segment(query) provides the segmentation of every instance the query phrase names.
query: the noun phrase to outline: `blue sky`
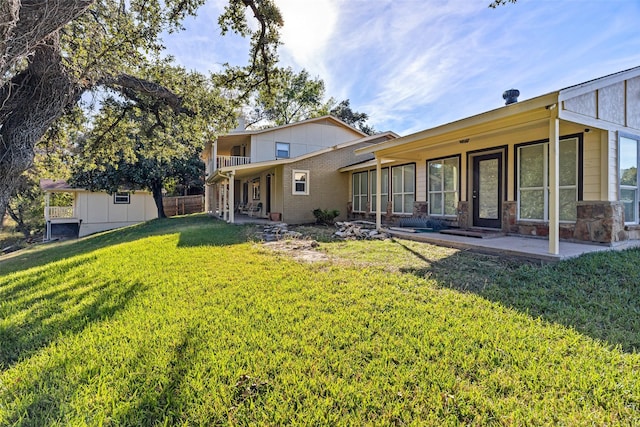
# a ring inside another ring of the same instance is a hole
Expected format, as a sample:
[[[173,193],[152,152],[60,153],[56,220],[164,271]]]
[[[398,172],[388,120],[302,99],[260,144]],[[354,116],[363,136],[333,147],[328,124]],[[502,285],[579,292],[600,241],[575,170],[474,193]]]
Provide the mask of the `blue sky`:
[[[391,130],[404,135],[504,106],[503,90],[519,88],[523,100],[619,71],[640,65],[640,0],[519,0],[517,4],[491,9],[487,7],[491,0],[275,0],[284,17],[280,55],[281,64],[298,70],[305,69],[326,82],[327,95],[339,100],[350,98],[353,109],[370,114],[369,122],[378,130]],[[244,64],[248,58],[247,42],[234,37],[220,37],[217,18],[226,0],[210,0],[198,12],[198,16],[185,22],[186,31],[164,38],[168,50],[182,66],[204,72],[219,70],[221,63]]]

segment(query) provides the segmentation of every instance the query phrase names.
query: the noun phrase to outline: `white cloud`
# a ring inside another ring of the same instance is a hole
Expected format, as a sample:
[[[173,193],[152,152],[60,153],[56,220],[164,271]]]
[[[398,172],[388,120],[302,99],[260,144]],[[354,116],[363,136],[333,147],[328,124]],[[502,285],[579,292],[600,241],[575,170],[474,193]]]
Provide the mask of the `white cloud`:
[[[284,44],[280,50],[292,62],[302,68],[306,68],[313,74],[324,74],[325,68],[324,60],[329,43],[335,31],[338,18],[338,3],[334,0],[317,0],[311,1],[289,0],[279,0],[277,4],[283,16],[284,25],[281,31],[281,39]]]
[[[276,0],[285,21],[281,33],[284,44],[280,49],[281,65],[307,69],[312,76],[318,76],[326,82],[327,94],[339,100],[349,98],[354,109],[368,113],[374,126],[403,133],[455,120],[501,106],[503,91],[512,87],[521,89],[521,100],[640,64],[639,37],[636,30],[640,9],[634,2],[616,2],[615,9],[600,1],[570,1],[563,3],[526,0],[494,10],[487,7],[490,0]],[[181,62],[211,69],[221,62],[230,60],[242,64],[246,59],[246,41],[222,39],[218,36],[217,17],[226,0],[206,3],[196,20],[173,46],[172,51]]]

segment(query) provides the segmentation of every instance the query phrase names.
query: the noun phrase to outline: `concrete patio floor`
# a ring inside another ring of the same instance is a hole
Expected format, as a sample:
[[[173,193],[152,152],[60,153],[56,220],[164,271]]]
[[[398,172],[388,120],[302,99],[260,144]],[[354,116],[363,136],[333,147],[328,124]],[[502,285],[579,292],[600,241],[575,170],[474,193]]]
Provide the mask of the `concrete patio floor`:
[[[523,258],[529,260],[550,263],[572,258],[588,253],[615,250],[622,250],[635,247],[640,247],[640,241],[634,240],[618,243],[612,246],[561,241],[559,255],[549,254],[548,249],[549,243],[547,239],[542,238],[515,236],[505,236],[486,238],[480,238],[436,233],[415,233],[392,230],[384,230],[393,237],[445,246],[463,250],[470,250],[493,255]]]

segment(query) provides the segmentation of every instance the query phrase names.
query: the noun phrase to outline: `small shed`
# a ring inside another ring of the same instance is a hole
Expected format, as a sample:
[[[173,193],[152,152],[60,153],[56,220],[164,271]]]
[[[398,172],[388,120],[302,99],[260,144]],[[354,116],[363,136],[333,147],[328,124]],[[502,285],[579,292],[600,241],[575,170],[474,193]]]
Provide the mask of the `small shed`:
[[[45,204],[44,213],[46,225],[44,241],[61,238],[82,237],[94,233],[137,224],[157,217],[157,209],[152,194],[146,191],[131,191],[125,190],[111,194],[104,192],[95,192],[80,188],[75,188],[68,185],[66,181],[58,180],[42,179],[39,184],[45,195]]]

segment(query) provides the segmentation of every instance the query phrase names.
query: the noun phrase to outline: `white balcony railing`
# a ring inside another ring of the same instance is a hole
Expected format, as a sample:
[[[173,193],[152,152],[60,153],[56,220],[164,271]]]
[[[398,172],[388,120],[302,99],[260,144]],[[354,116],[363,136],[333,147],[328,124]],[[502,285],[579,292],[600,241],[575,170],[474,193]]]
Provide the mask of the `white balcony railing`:
[[[73,207],[51,206],[49,206],[46,218],[49,219],[74,218],[74,211]]]
[[[217,162],[216,169],[227,167],[239,166],[251,163],[251,158],[242,156],[222,156],[218,155],[217,158]]]

